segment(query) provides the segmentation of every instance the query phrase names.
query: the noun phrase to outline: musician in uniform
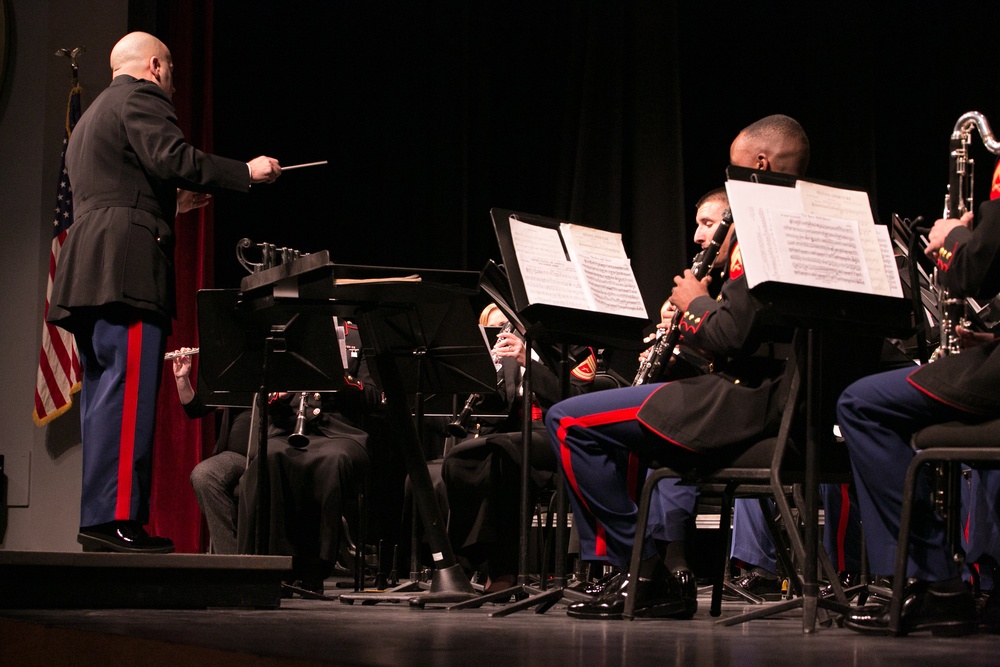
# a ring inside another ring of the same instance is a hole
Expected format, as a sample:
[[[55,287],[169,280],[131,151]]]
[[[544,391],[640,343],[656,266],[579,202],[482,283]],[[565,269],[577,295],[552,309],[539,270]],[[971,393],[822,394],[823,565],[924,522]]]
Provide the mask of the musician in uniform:
[[[956,330],[966,347],[958,354],[946,355],[932,363],[880,373],[855,382],[844,391],[838,402],[838,418],[850,453],[869,554],[871,572],[875,575],[893,575],[897,539],[909,539],[907,576],[915,581],[906,587],[901,619],[903,633],[929,629],[936,634],[961,634],[975,631],[977,623],[974,599],[951,555],[943,523],[935,514],[926,477],[918,484],[910,536],[898,536],[905,473],[915,453],[910,444],[912,434],[926,426],[951,421],[973,423],[1000,416],[1000,342],[991,335],[976,335],[960,326]],[[979,224],[971,232],[972,212],[959,219],[937,220],[929,233],[927,252],[935,261],[945,287],[954,296],[994,297],[1000,290],[1000,200],[992,200],[979,206]],[[864,608],[848,615],[844,625],[863,633],[886,633],[889,621],[887,608]],[[991,596],[988,607],[997,605]]]
[[[149,536],[143,527],[148,521],[156,396],[162,371],[165,342],[175,310],[172,266],[174,215],[208,204],[208,191],[225,189],[246,192],[253,183],[273,182],[281,172],[276,159],[263,156],[245,162],[204,153],[187,143],[179,129],[173,104],[173,61],[165,44],[148,33],[133,32],[123,37],[111,50],[112,83],[92,103],[75,127],[66,150],[66,167],[71,184],[76,221],[68,232],[53,283],[47,321],[75,333],[84,373],[80,398],[83,475],[79,541],[87,549],[158,553],[174,551],[169,538]]]
[[[447,452],[442,464],[441,474],[446,489],[449,512],[448,533],[456,553],[474,570],[489,573],[484,592],[493,592],[512,587],[516,583],[519,550],[522,447],[522,411],[530,408],[532,419],[529,440],[529,498],[535,498],[543,490],[551,487],[557,464],[542,421],[543,410],[561,398],[560,376],[532,351],[531,368],[531,400],[524,401],[522,375],[529,361],[524,342],[515,331],[501,331],[492,352],[498,365],[498,383],[503,393],[506,417],[456,444]],[[597,361],[590,348],[578,348],[583,358],[570,372],[570,395],[576,395],[593,390]]]
[[[544,419],[568,484],[583,557],[604,558],[614,566],[626,568],[630,560],[637,515],[629,474],[644,458],[681,470],[701,464],[721,465],[764,436],[778,432],[779,411],[787,395],[784,358],[772,356],[770,342],[778,338],[790,340],[792,331],[769,318],[750,297],[735,236],[730,250],[730,274],[716,301],[708,294],[706,281],[698,281],[689,269],[675,279],[670,301],[683,313],[679,324],[684,342],[713,356],[713,372],[671,382],[643,384],[572,398],[553,405]],[[697,589],[683,553],[658,553],[655,543],[645,542],[635,603],[636,616],[690,618],[697,610]],[[808,139],[797,122],[785,116],[772,116],[745,128],[733,143],[730,153],[732,163],[777,167],[776,157],[808,160]],[[625,575],[595,599],[568,605],[567,614],[579,618],[620,619],[629,577]],[[762,135],[770,140],[770,152],[760,149]]]
[[[370,421],[383,413],[382,391],[375,385],[362,351],[358,329],[353,323],[345,323],[345,338],[348,360],[343,387],[334,392],[308,394],[304,412],[300,407],[301,394],[291,394],[270,403],[268,411],[267,471],[270,503],[262,517],[259,513],[257,487],[259,459],[254,458],[240,481],[237,543],[240,553],[257,553],[255,529],[261,521],[269,521],[269,542],[264,547],[269,555],[292,555],[292,574],[288,582],[306,590],[322,593],[325,579],[331,575],[342,547],[344,519],[356,529],[359,509],[358,496],[362,490],[367,497],[367,482],[371,473],[370,448],[376,445],[368,431]]]

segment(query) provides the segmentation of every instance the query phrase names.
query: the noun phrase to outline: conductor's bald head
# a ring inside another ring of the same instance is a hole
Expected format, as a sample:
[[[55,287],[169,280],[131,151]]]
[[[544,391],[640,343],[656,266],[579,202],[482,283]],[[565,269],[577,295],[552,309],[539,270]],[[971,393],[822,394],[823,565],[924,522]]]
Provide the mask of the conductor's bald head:
[[[173,61],[169,50],[163,42],[151,34],[137,31],[124,35],[113,48],[110,55],[110,63],[114,77],[124,74],[154,82],[170,97],[174,91],[172,80]]]

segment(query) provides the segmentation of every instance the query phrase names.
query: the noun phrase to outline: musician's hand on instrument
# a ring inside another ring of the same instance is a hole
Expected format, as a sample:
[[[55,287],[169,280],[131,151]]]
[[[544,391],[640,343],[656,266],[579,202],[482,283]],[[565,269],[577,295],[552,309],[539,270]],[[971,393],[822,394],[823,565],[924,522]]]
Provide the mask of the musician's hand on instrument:
[[[175,380],[188,377],[190,373],[192,363],[192,359],[189,353],[194,348],[183,347],[173,353],[177,355],[173,359],[173,372]]]
[[[211,194],[178,189],[177,192],[177,213],[182,214],[192,210],[206,206],[211,200],[212,196]]]
[[[498,337],[497,342],[493,350],[493,354],[498,357],[513,357],[521,367],[526,365],[526,350],[522,340],[515,333],[501,333]]]
[[[671,325],[674,315],[678,312],[678,308],[668,299],[661,307],[660,312],[661,319],[657,326],[658,329],[666,329]]]
[[[932,258],[943,245],[949,233],[957,227],[962,226],[969,227],[974,219],[974,212],[968,211],[959,219],[937,219],[928,234],[928,243],[925,254]]]
[[[973,331],[961,325],[956,325],[955,331],[959,338],[961,348],[966,349],[994,341],[995,337],[993,333],[989,332],[979,332]]]
[[[281,169],[278,160],[265,156],[260,156],[255,158],[247,163],[250,169],[251,183],[273,183],[281,174]]]
[[[685,269],[684,274],[674,278],[675,287],[672,289],[669,301],[682,312],[687,311],[690,304],[695,298],[702,296],[709,296],[708,287],[711,281],[711,276],[706,276],[703,280],[698,280],[690,269]]]

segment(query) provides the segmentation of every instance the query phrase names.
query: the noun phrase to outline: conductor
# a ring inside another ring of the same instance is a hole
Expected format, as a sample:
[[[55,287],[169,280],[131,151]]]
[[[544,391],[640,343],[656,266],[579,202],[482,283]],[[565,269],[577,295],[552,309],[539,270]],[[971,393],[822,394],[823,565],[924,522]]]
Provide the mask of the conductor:
[[[114,79],[79,119],[66,148],[66,166],[72,189],[76,221],[68,233],[53,284],[47,321],[75,334],[82,362],[81,421],[83,472],[79,541],[86,550],[156,553],[173,552],[171,539],[148,535],[143,526],[148,522],[156,399],[166,342],[175,310],[173,256],[175,215],[207,205],[214,190],[248,191],[253,183],[273,183],[282,171],[277,159],[261,156],[247,162],[208,154],[187,143],[179,128],[173,103],[173,63],[170,51],[157,37],[139,31],[125,35],[113,48],[109,57]]]

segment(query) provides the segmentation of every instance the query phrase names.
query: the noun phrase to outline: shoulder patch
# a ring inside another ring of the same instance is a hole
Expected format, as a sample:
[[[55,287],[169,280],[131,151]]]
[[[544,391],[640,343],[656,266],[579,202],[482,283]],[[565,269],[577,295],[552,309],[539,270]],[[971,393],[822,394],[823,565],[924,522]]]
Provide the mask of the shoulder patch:
[[[572,376],[582,381],[591,382],[595,379],[597,362],[593,352],[588,357],[571,371]]]
[[[733,246],[730,255],[729,278],[732,280],[738,279],[744,272],[741,253],[738,243],[734,238]]]

